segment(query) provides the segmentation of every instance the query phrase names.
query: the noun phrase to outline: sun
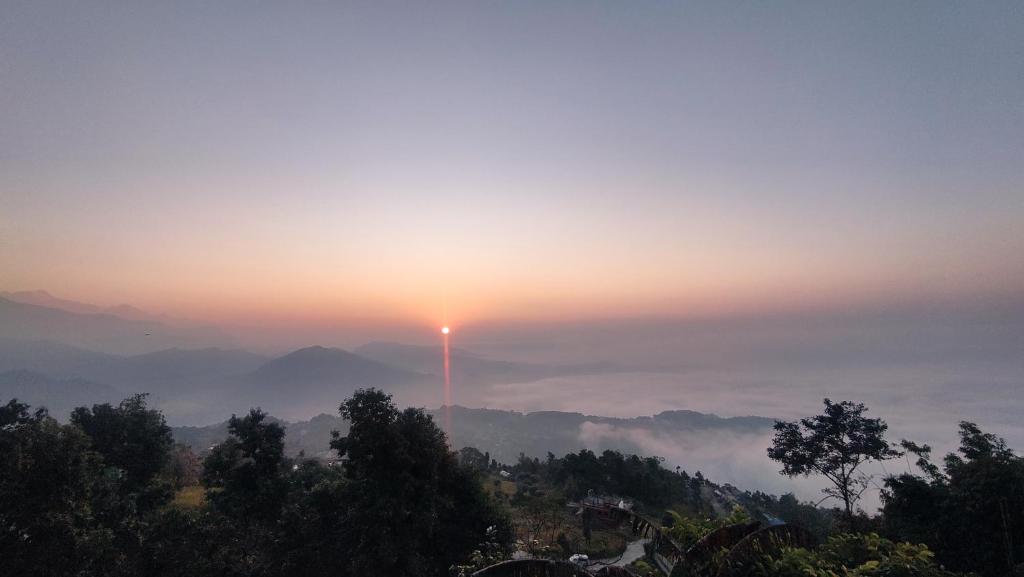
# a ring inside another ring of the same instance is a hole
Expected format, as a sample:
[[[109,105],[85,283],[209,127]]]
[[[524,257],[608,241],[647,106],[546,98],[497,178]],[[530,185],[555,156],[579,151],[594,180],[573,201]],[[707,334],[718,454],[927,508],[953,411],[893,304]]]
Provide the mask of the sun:
[[[445,335],[448,335],[450,332],[450,330],[448,326],[445,326],[441,328],[441,333]]]

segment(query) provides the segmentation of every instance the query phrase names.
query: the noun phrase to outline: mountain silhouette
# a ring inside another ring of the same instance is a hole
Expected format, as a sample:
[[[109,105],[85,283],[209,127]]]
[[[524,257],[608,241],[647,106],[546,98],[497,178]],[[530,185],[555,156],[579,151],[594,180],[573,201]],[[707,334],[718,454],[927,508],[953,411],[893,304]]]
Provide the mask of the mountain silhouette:
[[[124,396],[120,391],[110,386],[79,378],[59,379],[28,370],[15,370],[0,373],[0,398],[5,402],[11,399],[16,399],[20,402],[29,404],[33,407],[47,407],[53,416],[59,419],[66,419],[71,410],[79,406],[89,406],[105,402],[118,403]]]
[[[19,302],[6,298],[0,298],[0,338],[13,338],[23,340],[49,340],[106,353],[126,355],[146,353],[175,347],[188,348],[198,348],[230,345],[231,339],[219,330],[208,327],[190,327],[172,326],[155,321],[126,319],[108,312],[98,313],[83,313]]]

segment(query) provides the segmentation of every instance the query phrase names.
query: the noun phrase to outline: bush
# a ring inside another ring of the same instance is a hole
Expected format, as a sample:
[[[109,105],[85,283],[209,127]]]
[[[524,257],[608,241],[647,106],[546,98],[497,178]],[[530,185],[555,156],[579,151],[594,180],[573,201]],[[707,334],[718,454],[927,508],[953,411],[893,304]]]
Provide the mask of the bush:
[[[934,562],[934,555],[926,546],[907,543],[895,543],[874,533],[866,534],[843,534],[831,537],[817,549],[793,548],[782,548],[778,553],[765,555],[755,563],[752,575],[768,577],[951,577],[957,574],[946,571]]]

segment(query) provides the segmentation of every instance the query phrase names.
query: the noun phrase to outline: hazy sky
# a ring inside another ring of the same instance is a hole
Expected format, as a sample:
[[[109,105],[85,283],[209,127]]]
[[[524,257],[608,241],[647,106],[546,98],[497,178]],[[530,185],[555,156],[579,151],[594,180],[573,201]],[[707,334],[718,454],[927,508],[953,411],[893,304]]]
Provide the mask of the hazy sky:
[[[259,317],[293,323],[359,318],[434,323],[448,310],[451,321],[723,314],[916,302],[983,304],[1024,295],[1024,4],[1017,2],[808,2],[804,3],[492,2],[439,3],[61,2],[8,0],[0,11],[0,290],[44,288],[66,297],[104,304],[127,302],[163,312],[237,323]]]

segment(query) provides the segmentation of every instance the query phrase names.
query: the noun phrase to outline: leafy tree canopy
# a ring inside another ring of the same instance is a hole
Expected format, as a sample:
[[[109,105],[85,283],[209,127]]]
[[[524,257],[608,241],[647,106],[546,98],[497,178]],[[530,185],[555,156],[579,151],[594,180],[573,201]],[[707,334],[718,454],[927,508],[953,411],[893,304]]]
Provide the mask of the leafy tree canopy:
[[[908,473],[887,478],[882,496],[884,528],[892,537],[929,544],[936,552],[937,558],[948,567],[958,570],[975,570],[992,577],[1024,571],[1024,459],[1015,455],[1001,438],[982,431],[975,423],[961,422],[959,427],[960,449],[944,457],[942,470],[930,461],[930,447],[904,441],[904,446],[919,456],[917,463],[924,476]]]
[[[126,491],[136,493],[143,491],[169,463],[173,441],[171,430],[160,412],[147,407],[145,394],[130,396],[115,407],[108,403],[76,408],[71,415],[71,422],[88,436],[92,449],[101,455],[105,464],[118,469],[124,473],[123,486]],[[165,492],[157,501],[165,500],[169,496]]]
[[[906,543],[895,543],[876,534],[841,534],[830,538],[817,549],[787,548],[764,554],[750,567],[744,567],[741,574],[753,577],[956,577],[954,573],[947,571],[935,562],[933,553],[925,546]]]
[[[852,518],[854,505],[867,486],[868,478],[858,472],[858,468],[867,461],[891,459],[902,454],[884,439],[887,425],[882,419],[865,417],[866,407],[862,404],[845,401],[834,403],[826,397],[824,401],[825,409],[823,414],[793,422],[777,422],[772,446],[767,451],[769,458],[783,463],[782,473],[789,476],[819,474],[824,476],[835,486],[824,490],[825,495],[842,500],[847,518]]]
[[[508,521],[492,507],[475,472],[459,465],[449,448],[444,434],[422,409],[397,410],[389,394],[373,389],[358,391],[340,406],[340,414],[351,423],[347,435],[333,434],[332,447],[344,461],[345,476],[348,481],[349,514],[355,540],[351,560],[353,574],[424,575],[446,573],[453,560],[464,559],[478,545],[490,526],[498,527],[509,538]]]
[[[267,414],[259,409],[253,409],[244,417],[231,416],[228,429],[231,436],[224,442],[214,448],[205,460],[202,479],[205,486],[215,490],[208,493],[211,502],[224,513],[247,520],[253,518],[268,521],[277,520],[284,501],[287,487],[281,475],[288,462],[284,456],[284,428],[279,424],[267,421]]]

